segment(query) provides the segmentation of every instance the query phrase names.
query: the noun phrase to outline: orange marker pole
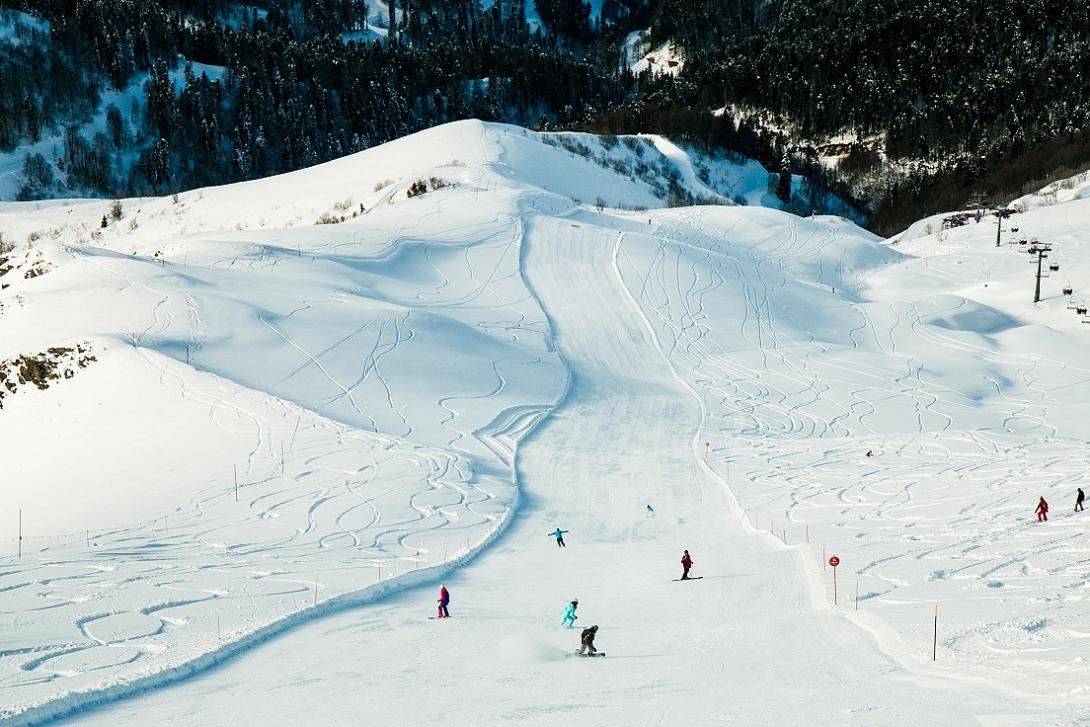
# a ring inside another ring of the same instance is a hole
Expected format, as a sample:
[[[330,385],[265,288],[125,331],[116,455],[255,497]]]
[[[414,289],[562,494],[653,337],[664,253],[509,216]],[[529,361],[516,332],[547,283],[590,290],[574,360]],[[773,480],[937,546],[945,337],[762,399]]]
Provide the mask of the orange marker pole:
[[[828,560],[828,564],[833,568],[833,581],[834,601],[834,605],[837,605],[838,601],[838,596],[836,574],[837,567],[840,563],[839,556],[833,555]]]

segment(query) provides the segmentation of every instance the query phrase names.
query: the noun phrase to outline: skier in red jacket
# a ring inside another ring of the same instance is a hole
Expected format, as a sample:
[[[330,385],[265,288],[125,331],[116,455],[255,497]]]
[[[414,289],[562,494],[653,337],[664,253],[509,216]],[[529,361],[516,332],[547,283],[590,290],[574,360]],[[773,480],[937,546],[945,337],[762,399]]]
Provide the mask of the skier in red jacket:
[[[438,600],[438,618],[445,618],[450,616],[448,609],[448,606],[450,599],[449,593],[444,584],[440,586],[440,596]]]
[[[1037,522],[1047,521],[1047,515],[1049,508],[1048,504],[1042,495],[1035,511],[1037,515]]]
[[[683,574],[680,580],[685,580],[689,579],[689,575],[688,575],[693,563],[688,551],[684,550],[683,556],[680,562],[683,567]]]

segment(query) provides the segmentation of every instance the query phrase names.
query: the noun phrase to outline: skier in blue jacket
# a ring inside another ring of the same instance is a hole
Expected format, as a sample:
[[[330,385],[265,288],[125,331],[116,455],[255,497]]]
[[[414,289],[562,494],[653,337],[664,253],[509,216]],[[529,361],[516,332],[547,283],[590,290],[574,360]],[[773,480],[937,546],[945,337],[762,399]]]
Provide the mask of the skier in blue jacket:
[[[567,607],[563,616],[562,625],[566,625],[568,628],[572,628],[574,624],[574,620],[577,618],[576,611],[578,604],[578,599],[573,599]]]
[[[563,534],[567,533],[570,531],[565,531],[558,528],[554,531],[555,532],[548,534],[556,538],[557,546],[560,547],[566,547],[563,538]]]

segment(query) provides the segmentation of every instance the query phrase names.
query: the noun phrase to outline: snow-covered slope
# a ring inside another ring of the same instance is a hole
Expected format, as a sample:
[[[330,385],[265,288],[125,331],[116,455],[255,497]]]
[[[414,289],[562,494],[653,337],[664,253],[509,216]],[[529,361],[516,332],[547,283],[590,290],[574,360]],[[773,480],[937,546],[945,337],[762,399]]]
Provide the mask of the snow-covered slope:
[[[0,531],[9,553],[0,563],[0,675],[7,695],[0,723],[43,723],[61,714],[100,724],[353,723],[553,724],[670,724],[1061,724],[1090,715],[1079,648],[1086,621],[1080,553],[1090,545],[1066,503],[1085,468],[1090,372],[1082,362],[1089,333],[1057,289],[1090,281],[1080,237],[1090,212],[1083,200],[1018,216],[1020,226],[1057,245],[1060,268],[1040,306],[1031,305],[1026,255],[994,244],[994,228],[980,224],[888,245],[845,221],[732,204],[666,209],[666,196],[721,200],[745,193],[746,174],[699,175],[700,160],[663,140],[536,134],[505,126],[463,121],[292,175],[162,199],[126,200],[116,221],[103,201],[0,206],[0,223],[17,246],[0,261],[0,431],[8,509]],[[598,624],[606,660],[563,659],[578,639],[557,622],[570,598],[580,598],[580,625]],[[451,622],[428,621],[440,575],[454,596]],[[671,583],[683,547],[693,552],[701,582]],[[1058,522],[1036,525],[1029,517],[1038,494],[1055,501]],[[841,556],[839,605],[833,607],[823,557]],[[930,664],[932,611],[940,603],[939,662]],[[558,526],[571,531],[562,551],[545,535]],[[22,509],[22,559],[13,553]]]
[[[678,76],[684,68],[685,61],[682,52],[670,42],[663,43],[658,48],[651,48],[649,39],[650,33],[649,29],[630,32],[625,40],[624,47],[626,63],[630,71],[636,74],[650,72],[655,75],[662,74]]]
[[[1056,181],[1033,193],[1017,198],[1009,206],[1022,211],[1030,210],[1039,207],[1052,205],[1090,197],[1090,171],[1087,171]]]

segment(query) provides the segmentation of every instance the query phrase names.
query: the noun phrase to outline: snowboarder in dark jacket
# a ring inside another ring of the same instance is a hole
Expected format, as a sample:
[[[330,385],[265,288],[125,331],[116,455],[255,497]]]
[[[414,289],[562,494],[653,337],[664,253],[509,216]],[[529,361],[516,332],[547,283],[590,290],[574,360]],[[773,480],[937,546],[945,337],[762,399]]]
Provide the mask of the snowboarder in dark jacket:
[[[1077,489],[1077,494],[1075,504],[1075,511],[1083,511],[1084,509],[1083,503],[1085,498],[1085,495],[1081,487]]]
[[[585,629],[581,633],[581,647],[576,653],[581,655],[585,653],[592,657],[597,651],[593,642],[598,628],[597,624]]]
[[[1047,521],[1047,515],[1049,507],[1048,504],[1042,496],[1035,511],[1038,522]]]
[[[681,580],[689,579],[689,573],[693,563],[688,551],[685,549],[681,561],[683,568],[683,572]]]

